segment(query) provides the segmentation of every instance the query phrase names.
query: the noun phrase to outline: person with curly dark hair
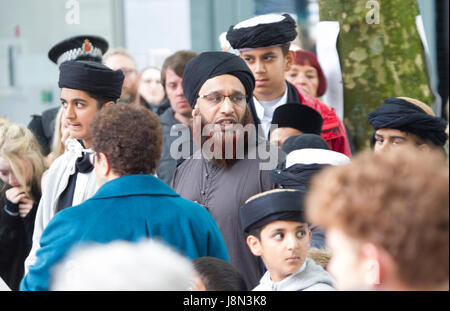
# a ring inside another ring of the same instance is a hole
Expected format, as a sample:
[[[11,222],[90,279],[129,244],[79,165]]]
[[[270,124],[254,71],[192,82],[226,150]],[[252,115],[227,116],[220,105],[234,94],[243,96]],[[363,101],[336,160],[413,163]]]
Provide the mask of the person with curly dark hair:
[[[158,117],[146,108],[121,104],[106,107],[98,112],[94,118],[91,126],[93,155],[91,159],[94,164],[96,177],[100,187],[95,195],[80,205],[68,208],[56,214],[49,224],[41,238],[41,248],[35,265],[30,267],[29,272],[22,281],[20,290],[46,290],[50,287],[52,267],[60,261],[72,247],[91,242],[104,243],[119,240],[135,242],[145,238],[154,238],[162,241],[174,248],[183,255],[191,259],[206,256],[216,257],[226,261],[229,260],[226,246],[215,221],[205,208],[198,204],[182,198],[161,180],[153,176],[161,154],[162,142],[162,132]]]

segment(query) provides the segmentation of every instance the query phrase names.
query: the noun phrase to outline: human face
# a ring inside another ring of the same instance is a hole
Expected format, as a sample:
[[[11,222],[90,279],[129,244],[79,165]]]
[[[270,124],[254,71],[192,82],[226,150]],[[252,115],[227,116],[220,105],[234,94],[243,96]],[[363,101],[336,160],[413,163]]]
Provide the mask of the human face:
[[[18,187],[22,186],[17,179],[8,160],[1,156],[0,157],[0,179],[5,183],[13,187]],[[21,165],[23,165],[25,170],[26,174],[27,181],[30,181],[32,178],[32,167],[30,163],[22,159],[17,159],[19,160]]]
[[[165,95],[163,87],[161,83],[161,78],[160,71],[154,68],[150,68],[145,70],[141,75],[138,93],[144,97],[146,101],[155,104],[159,104],[163,100]]]
[[[328,272],[333,276],[336,281],[336,285],[339,290],[361,290],[364,286],[364,276],[362,270],[362,262],[359,255],[359,243],[349,237],[341,230],[337,228],[329,228],[326,235],[327,245],[330,248],[332,255],[327,267]]]
[[[288,127],[280,127],[282,128],[278,128],[271,132],[270,137],[270,142],[278,146],[279,147],[281,147],[286,139],[292,136],[302,134],[302,132],[296,129]]]
[[[274,46],[276,47],[259,48],[242,51],[240,54],[241,58],[245,61],[251,70],[255,78],[255,85],[254,96],[260,101],[270,101],[281,97],[285,91],[285,72],[289,70],[293,60],[292,53],[288,53],[288,55],[284,56],[280,46]]]
[[[293,221],[272,221],[261,230],[259,245],[259,251],[265,265],[270,273],[272,281],[278,282],[284,279],[299,270],[305,261],[310,242],[311,234],[306,223],[301,223]]]
[[[396,129],[390,129],[384,128],[376,130],[375,135],[375,144],[373,148],[374,152],[385,152],[395,148],[398,148],[404,146],[415,146],[420,145],[419,139],[416,135],[409,133],[404,132]]]
[[[231,101],[227,96],[221,104],[210,104],[205,98],[198,98],[196,106],[199,110],[200,114],[207,124],[219,124],[223,131],[228,124],[242,124],[244,118],[247,105],[246,101],[238,104]],[[224,96],[233,95],[246,95],[245,87],[237,77],[231,75],[225,74],[210,79],[205,82],[199,91],[199,96],[213,94],[226,95]]]
[[[167,96],[170,102],[170,104],[175,113],[175,118],[178,119],[177,116],[179,116],[182,118],[190,118],[192,110],[191,106],[190,106],[185,97],[183,91],[182,82],[182,78],[177,75],[173,70],[167,68],[166,73],[165,88]]]
[[[313,67],[308,65],[292,65],[290,70],[286,73],[286,78],[290,83],[294,84],[297,88],[302,89],[308,93],[311,97],[317,97],[317,91],[319,84],[319,78],[317,70]]]
[[[73,138],[82,140],[86,148],[90,148],[90,123],[98,109],[98,102],[84,91],[65,88],[61,88],[61,96],[60,100],[64,110],[63,113],[63,117],[67,122],[69,130],[69,136]]]
[[[111,55],[104,60],[104,65],[114,70],[122,70],[124,75],[124,80],[122,86],[122,90],[121,97],[128,94],[136,94],[138,86],[138,76],[136,68],[136,65],[133,60],[128,57],[124,55],[117,54],[115,55]]]

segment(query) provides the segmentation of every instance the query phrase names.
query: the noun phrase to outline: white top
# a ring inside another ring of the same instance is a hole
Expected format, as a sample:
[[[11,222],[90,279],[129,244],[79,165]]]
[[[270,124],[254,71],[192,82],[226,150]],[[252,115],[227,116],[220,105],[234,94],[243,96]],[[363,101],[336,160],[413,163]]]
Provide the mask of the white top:
[[[335,290],[333,286],[334,281],[331,277],[328,272],[318,265],[311,259],[307,258],[300,269],[286,278],[278,282],[272,282],[269,271],[266,272],[261,279],[259,285],[252,290],[254,291],[333,291]]]
[[[286,157],[286,168],[287,168],[295,164],[328,164],[336,166],[339,165],[344,165],[350,163],[350,158],[345,155],[341,153],[330,150],[322,149],[314,149],[307,148],[303,149],[295,150],[289,153]]]
[[[0,278],[0,291],[11,291],[11,290],[1,277]]]
[[[74,139],[68,139],[66,142],[66,151],[52,163],[50,167],[45,173],[42,180],[42,194],[36,214],[32,243],[32,248],[25,262],[25,273],[28,273],[28,267],[36,262],[36,253],[40,246],[40,238],[45,228],[56,213],[58,199],[67,186],[70,175],[74,174],[75,170],[75,161],[81,156],[83,152],[92,152],[88,149],[84,149],[78,141]],[[96,179],[95,171],[93,170],[87,174],[78,173],[72,206],[77,205],[92,197],[99,188]]]
[[[261,123],[261,126],[264,132],[264,137],[267,138],[270,130],[271,123],[273,118],[273,114],[276,108],[283,105],[287,103],[287,92],[288,88],[286,84],[285,91],[282,97],[276,99],[272,101],[259,101],[254,97],[253,97],[255,109],[257,115]]]
[[[267,24],[279,22],[286,18],[287,17],[277,14],[264,14],[266,15],[262,15],[251,18],[243,21],[234,26],[233,29],[247,28],[256,26],[260,24]]]

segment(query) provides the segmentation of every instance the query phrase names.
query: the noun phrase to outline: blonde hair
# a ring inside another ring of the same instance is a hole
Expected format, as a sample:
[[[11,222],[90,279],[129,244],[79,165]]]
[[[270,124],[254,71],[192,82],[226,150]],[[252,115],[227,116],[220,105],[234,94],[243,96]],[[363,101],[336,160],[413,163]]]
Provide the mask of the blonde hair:
[[[24,189],[27,196],[35,200],[39,199],[33,196],[32,187],[34,184],[40,192],[41,186],[41,179],[42,175],[45,170],[45,163],[40,146],[31,131],[24,127],[23,126],[10,123],[7,123],[0,127],[0,156],[8,161],[17,180]],[[27,180],[26,168],[21,160],[24,160],[31,164],[32,170],[32,178]]]
[[[4,125],[8,125],[10,123],[9,120],[0,116],[0,128],[4,126]]]
[[[61,123],[63,116],[63,108],[61,107],[58,111],[57,115],[56,115],[54,132],[51,145],[51,152],[47,157],[48,165],[49,165],[57,158],[64,153],[65,149],[65,146],[61,140],[62,140],[62,133],[61,129],[62,125]]]

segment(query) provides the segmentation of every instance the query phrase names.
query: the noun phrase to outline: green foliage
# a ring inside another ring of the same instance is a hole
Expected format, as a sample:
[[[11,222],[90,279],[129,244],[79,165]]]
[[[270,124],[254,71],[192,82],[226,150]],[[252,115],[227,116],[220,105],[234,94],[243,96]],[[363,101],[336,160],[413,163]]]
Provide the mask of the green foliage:
[[[344,84],[344,121],[349,129],[358,150],[363,149],[368,146],[369,138],[373,131],[367,121],[367,114],[376,108],[387,98],[393,96],[403,96],[415,98],[431,105],[433,100],[426,69],[423,48],[415,23],[415,17],[419,14],[416,0],[380,0],[376,1],[356,0],[319,0],[320,14],[320,21],[339,21],[341,29],[337,44],[340,60]],[[375,2],[379,4],[379,23],[368,24],[367,17],[372,17],[375,7],[369,4]]]

